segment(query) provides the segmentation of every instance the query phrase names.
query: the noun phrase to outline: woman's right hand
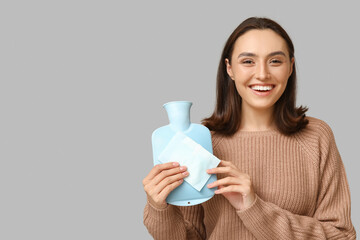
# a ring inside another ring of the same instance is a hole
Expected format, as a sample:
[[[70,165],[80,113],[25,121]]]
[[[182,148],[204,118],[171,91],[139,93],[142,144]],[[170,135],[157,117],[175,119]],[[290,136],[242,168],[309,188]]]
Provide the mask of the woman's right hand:
[[[173,162],[168,163],[160,164],[154,166],[151,170],[149,174],[143,179],[143,183],[144,189],[147,195],[149,203],[156,208],[161,209],[165,208],[167,206],[166,199],[169,194],[172,191],[182,183],[184,178],[188,176],[187,168],[184,166],[180,166],[179,163]]]

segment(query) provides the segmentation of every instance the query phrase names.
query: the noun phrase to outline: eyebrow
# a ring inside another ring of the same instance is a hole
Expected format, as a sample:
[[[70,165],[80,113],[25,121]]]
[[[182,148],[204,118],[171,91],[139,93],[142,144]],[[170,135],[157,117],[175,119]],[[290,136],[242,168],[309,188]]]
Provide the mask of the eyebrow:
[[[240,53],[238,57],[239,58],[244,56],[249,57],[256,57],[257,55],[253,53],[247,52],[242,52],[244,53]],[[281,55],[286,56],[286,54],[282,51],[277,51],[270,53],[266,56],[269,57],[277,55]]]

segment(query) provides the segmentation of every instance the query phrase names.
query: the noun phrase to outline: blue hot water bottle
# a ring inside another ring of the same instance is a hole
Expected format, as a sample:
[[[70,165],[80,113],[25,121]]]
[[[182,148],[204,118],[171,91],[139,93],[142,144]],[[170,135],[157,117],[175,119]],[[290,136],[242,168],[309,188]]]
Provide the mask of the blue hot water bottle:
[[[167,112],[170,124],[162,127],[155,130],[152,135],[153,160],[155,165],[167,162],[178,162],[182,165],[187,166],[187,170],[189,175],[182,184],[170,193],[166,200],[170,204],[180,206],[189,206],[199,204],[208,200],[214,196],[214,192],[216,188],[208,189],[206,185],[217,180],[215,173],[211,175],[206,173],[206,169],[214,168],[220,163],[219,159],[213,155],[211,136],[209,129],[202,125],[190,122],[190,109],[193,103],[186,101],[177,101],[164,104],[164,107]]]

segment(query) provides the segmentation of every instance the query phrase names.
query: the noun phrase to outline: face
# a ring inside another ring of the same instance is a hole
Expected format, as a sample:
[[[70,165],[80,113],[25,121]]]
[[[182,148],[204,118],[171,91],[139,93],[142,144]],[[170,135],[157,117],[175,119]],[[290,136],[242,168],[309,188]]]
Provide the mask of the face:
[[[239,94],[242,98],[242,108],[246,109],[250,108],[258,110],[272,109],[277,100],[281,97],[286,87],[288,79],[292,72],[294,59],[290,59],[285,40],[271,29],[264,30],[250,30],[241,36],[236,40],[230,62],[226,58],[227,73],[235,82],[236,87]]]

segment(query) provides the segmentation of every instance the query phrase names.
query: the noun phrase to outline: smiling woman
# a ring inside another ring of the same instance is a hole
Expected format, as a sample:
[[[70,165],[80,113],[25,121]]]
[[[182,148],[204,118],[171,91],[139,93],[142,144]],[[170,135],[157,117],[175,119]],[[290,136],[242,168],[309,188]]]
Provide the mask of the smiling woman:
[[[144,223],[154,239],[355,239],[356,235],[350,216],[350,193],[344,166],[337,148],[332,130],[324,121],[304,115],[308,108],[296,107],[296,75],[294,49],[292,42],[283,28],[275,22],[266,18],[249,18],[239,25],[230,36],[224,48],[220,61],[217,78],[217,102],[213,115],[203,120],[203,124],[212,131],[213,151],[215,156],[222,160],[218,167],[206,171],[210,174],[217,174],[218,179],[206,187],[211,188],[218,187],[213,198],[201,204],[189,207],[179,207],[167,204],[165,200],[168,194],[180,185],[187,167],[176,164],[160,164],[154,167],[143,181],[148,200],[144,213]]]

